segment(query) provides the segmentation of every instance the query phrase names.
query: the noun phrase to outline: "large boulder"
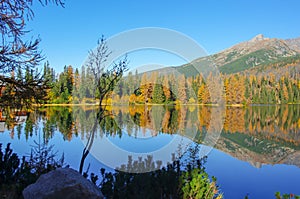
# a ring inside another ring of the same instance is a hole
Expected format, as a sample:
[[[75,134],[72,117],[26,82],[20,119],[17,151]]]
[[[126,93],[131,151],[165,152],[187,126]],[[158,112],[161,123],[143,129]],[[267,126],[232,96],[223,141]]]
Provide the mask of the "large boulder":
[[[30,185],[24,189],[23,193],[24,199],[61,199],[59,198],[68,199],[80,199],[84,198],[93,199],[100,199],[104,198],[99,188],[96,187],[93,183],[86,179],[76,171],[72,169],[68,168],[59,168],[46,174],[40,176],[36,183]]]

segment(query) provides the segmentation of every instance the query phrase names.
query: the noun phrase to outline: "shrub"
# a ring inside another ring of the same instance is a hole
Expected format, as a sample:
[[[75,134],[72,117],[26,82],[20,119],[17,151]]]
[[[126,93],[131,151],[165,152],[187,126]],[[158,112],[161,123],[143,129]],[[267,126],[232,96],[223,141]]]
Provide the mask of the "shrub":
[[[28,161],[26,159],[24,155],[21,161],[15,152],[14,154],[13,151],[10,147],[10,143],[8,143],[6,149],[2,152],[2,145],[0,142],[0,195],[4,198],[22,198],[22,192],[24,188],[33,183],[39,178],[39,176],[50,171],[62,166],[64,160],[64,156],[58,161],[53,158],[57,155],[52,152],[53,146],[48,146],[44,143],[42,144],[35,142],[35,145],[33,146],[31,154]]]

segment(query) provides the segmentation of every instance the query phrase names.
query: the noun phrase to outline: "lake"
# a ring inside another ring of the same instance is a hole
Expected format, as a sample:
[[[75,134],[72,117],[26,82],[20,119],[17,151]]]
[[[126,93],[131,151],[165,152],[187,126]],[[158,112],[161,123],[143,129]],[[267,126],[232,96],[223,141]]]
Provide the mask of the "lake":
[[[20,122],[14,126],[7,127],[2,121],[0,128],[0,142],[4,145],[11,143],[13,150],[20,156],[29,155],[34,141],[53,145],[58,157],[64,154],[66,164],[75,169],[79,169],[82,158],[83,151],[86,145],[91,146],[90,151],[83,163],[83,170],[97,173],[101,167],[111,170],[117,168],[124,172],[130,156],[133,160],[145,159],[151,155],[152,161],[158,163],[162,166],[166,165],[175,159],[183,157],[188,147],[196,145],[199,149],[199,156],[207,156],[207,161],[204,165],[208,174],[217,178],[217,182],[225,198],[243,198],[247,195],[251,198],[274,198],[275,192],[300,194],[300,105],[273,106],[227,107],[226,108],[201,106],[167,106],[157,105],[147,106],[141,105],[139,106],[118,106],[108,107],[110,115],[104,118],[100,123],[95,119],[97,112],[93,106],[61,107],[48,107],[38,109],[28,115],[25,122]],[[135,170],[131,172],[146,172],[156,168],[150,167],[145,170]]]

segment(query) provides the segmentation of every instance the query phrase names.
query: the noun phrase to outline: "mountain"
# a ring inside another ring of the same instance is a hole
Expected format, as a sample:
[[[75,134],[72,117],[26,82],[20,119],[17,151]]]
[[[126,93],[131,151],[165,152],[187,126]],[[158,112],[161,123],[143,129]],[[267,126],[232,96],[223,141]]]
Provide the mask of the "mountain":
[[[295,50],[296,52],[300,53],[300,37],[293,39],[289,39],[285,40],[285,41],[291,49]]]
[[[272,165],[277,164],[281,164],[294,165],[300,168],[300,155],[299,146],[296,144],[291,144],[284,141],[276,140],[278,141],[266,139],[260,136],[256,136],[240,133],[230,134],[222,133],[215,146],[214,147],[240,160],[248,162],[255,167],[260,168],[264,164]]]
[[[180,66],[176,67],[168,67],[163,69],[164,73],[172,69],[184,74],[187,76],[191,76],[200,72],[204,72],[208,71],[207,68],[213,65],[217,66],[221,72],[226,74],[235,73],[255,68],[257,69],[273,64],[278,63],[287,64],[291,63],[295,60],[300,60],[300,38],[284,40],[283,39],[269,38],[264,37],[261,33],[250,40],[240,43],[222,51],[213,55],[199,58],[195,60],[190,63]],[[159,73],[163,71],[158,70]]]
[[[260,34],[255,37],[249,41],[238,44],[226,50],[216,54],[212,56],[215,63],[220,69],[221,72],[226,73],[233,73],[238,72],[255,67],[259,66],[266,65],[287,59],[287,58],[299,56],[299,54],[288,45],[284,40],[278,39],[272,39],[266,38]]]

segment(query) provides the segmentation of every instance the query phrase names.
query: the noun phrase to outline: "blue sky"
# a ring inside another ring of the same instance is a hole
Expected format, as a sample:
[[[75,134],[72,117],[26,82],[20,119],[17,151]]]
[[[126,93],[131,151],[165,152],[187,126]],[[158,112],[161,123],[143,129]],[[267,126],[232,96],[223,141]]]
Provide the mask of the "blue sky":
[[[260,33],[272,38],[291,38],[300,37],[300,11],[299,13],[300,4],[299,0],[227,0],[191,0],[187,1],[179,0],[164,0],[140,1],[134,0],[128,1],[88,0],[84,1],[74,0],[66,0],[64,8],[51,5],[42,8],[36,1],[33,7],[35,14],[35,18],[29,22],[27,28],[33,31],[29,34],[40,37],[42,41],[40,46],[49,61],[51,66],[55,68],[57,72],[61,71],[64,65],[71,65],[75,67],[80,67],[86,58],[88,50],[93,49],[96,45],[97,40],[102,34],[109,38],[121,32],[137,28],[152,27],[168,28],[182,33],[193,39],[198,43],[210,54],[212,54],[229,47],[237,43],[248,40]],[[158,52],[150,54],[148,50],[149,56],[145,56],[145,63],[140,62],[135,62],[135,56],[130,57],[132,64],[148,64],[149,62],[172,65],[181,64],[178,58],[160,61],[159,58],[164,56],[152,56]],[[140,57],[142,53],[138,53]]]

